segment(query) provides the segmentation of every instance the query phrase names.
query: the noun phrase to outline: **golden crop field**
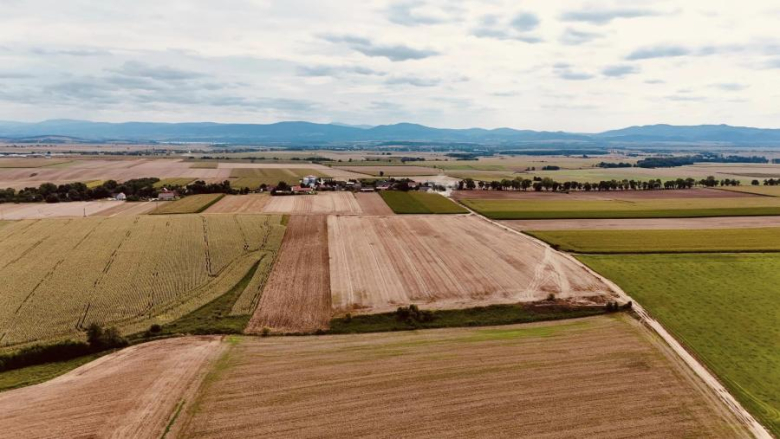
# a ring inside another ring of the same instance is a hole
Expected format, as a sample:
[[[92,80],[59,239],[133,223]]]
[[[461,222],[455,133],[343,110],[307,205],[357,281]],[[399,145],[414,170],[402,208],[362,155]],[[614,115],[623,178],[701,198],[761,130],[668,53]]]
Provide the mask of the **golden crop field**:
[[[162,202],[149,214],[157,215],[178,214],[199,213],[204,211],[224,197],[224,194],[202,194],[200,195],[192,195],[173,202]]]
[[[167,217],[157,216],[31,220],[6,223],[0,230],[0,277],[4,280],[0,286],[0,347],[56,338],[78,336],[80,331],[93,322],[118,326],[126,333],[144,330],[152,323],[167,323],[188,313],[229,291],[261,260],[271,261],[281,242],[284,229],[280,216],[260,215],[188,215]],[[253,290],[243,298],[237,312],[249,314],[256,298]]]

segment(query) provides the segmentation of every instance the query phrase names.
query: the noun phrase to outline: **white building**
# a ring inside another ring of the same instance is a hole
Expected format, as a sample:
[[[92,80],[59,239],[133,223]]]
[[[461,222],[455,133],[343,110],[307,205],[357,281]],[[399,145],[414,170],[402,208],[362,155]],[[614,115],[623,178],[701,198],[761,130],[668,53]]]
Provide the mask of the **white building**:
[[[125,194],[120,192],[121,193],[116,194],[115,196],[115,200],[120,201],[125,201],[127,197],[126,196]]]

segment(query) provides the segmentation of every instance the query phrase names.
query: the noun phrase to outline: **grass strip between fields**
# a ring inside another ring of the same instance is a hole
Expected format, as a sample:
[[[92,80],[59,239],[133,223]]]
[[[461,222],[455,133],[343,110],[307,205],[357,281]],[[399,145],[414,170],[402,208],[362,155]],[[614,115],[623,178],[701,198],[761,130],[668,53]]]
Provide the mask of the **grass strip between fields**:
[[[605,307],[534,306],[527,304],[509,304],[454,310],[440,310],[430,311],[433,319],[424,322],[409,320],[400,320],[397,313],[389,313],[351,316],[332,319],[327,334],[351,334],[426,329],[441,328],[492,326],[578,318],[603,314],[607,312]]]
[[[641,254],[650,253],[722,253],[745,252],[780,252],[780,228],[756,228],[751,229],[675,230],[587,230],[565,231],[529,231],[525,233],[544,241],[561,250],[570,252],[598,254],[631,253]]]
[[[380,195],[389,207],[397,214],[463,214],[468,213],[468,211],[447,198],[437,194],[413,191],[381,191]]]
[[[55,378],[94,360],[109,352],[109,351],[80,357],[66,361],[48,363],[7,371],[0,373],[0,392],[36,384],[50,380]]]

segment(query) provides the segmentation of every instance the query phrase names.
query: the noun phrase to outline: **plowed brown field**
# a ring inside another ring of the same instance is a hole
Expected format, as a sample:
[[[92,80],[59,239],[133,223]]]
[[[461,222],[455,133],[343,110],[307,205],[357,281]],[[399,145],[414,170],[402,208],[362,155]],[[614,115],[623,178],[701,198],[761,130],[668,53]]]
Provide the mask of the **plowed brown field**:
[[[265,194],[250,194],[246,195],[227,195],[215,204],[208,208],[204,213],[262,213],[265,206],[269,200],[269,196]]]
[[[257,308],[247,327],[247,333],[259,333],[265,327],[281,332],[309,332],[327,328],[331,317],[331,304],[329,264],[328,257],[328,229],[325,216],[292,216],[287,226],[285,237],[278,256]]]
[[[394,213],[378,193],[356,193],[355,196],[364,215],[394,215]]]
[[[473,216],[446,217],[436,216],[355,217],[331,216],[328,220],[331,263],[331,290],[336,313],[357,312],[382,312],[394,310],[398,306],[414,303],[430,308],[461,308],[492,304],[541,300],[552,294],[561,299],[589,302],[617,296],[611,289],[581,266],[531,239],[488,224]]]
[[[613,316],[572,321],[479,329],[458,329],[311,338],[248,338],[230,347],[218,377],[196,397],[197,413],[180,417],[181,437],[214,438],[272,437],[319,438],[367,437],[384,438],[413,437],[523,437],[546,438],[581,437],[617,438],[642,437],[665,438],[699,437],[718,438],[748,437],[726,409],[646,329],[627,317]]]
[[[264,209],[264,213],[291,214],[360,214],[362,211],[360,206],[353,193],[349,192],[324,192],[316,195],[278,196],[271,197]]]
[[[189,337],[172,339],[134,346],[99,359],[51,381],[33,386],[0,394],[0,438],[95,438],[112,437],[159,438],[182,400],[190,398],[202,376],[206,365],[219,354],[222,346],[218,337]]]

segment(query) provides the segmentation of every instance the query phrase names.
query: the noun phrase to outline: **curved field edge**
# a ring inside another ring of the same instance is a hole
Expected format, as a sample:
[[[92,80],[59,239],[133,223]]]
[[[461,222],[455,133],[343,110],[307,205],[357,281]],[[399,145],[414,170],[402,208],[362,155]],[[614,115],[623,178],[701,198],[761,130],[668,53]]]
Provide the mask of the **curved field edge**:
[[[775,436],[780,435],[780,358],[778,344],[780,333],[777,326],[778,302],[770,286],[780,284],[780,254],[678,254],[674,255],[577,255],[579,259],[598,272],[610,278],[647,309],[701,363],[712,372],[729,392]]]
[[[625,253],[645,254],[650,253],[713,253],[756,252],[763,253],[780,251],[780,228],[756,228],[752,229],[667,230],[592,230],[524,231],[524,233],[546,242],[559,250],[578,253],[602,254]]]

